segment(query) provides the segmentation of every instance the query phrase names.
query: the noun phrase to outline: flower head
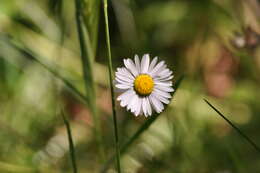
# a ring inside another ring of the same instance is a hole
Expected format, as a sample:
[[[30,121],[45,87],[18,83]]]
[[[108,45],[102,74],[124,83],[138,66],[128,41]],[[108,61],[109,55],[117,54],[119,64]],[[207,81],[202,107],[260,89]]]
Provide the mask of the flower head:
[[[117,99],[122,107],[125,107],[137,116],[142,114],[146,116],[146,117],[152,115],[152,111],[153,109],[158,113],[162,112],[164,108],[164,104],[168,104],[171,97],[170,92],[174,91],[171,80],[173,78],[172,71],[167,68],[164,61],[159,62],[157,57],[153,58],[151,62],[150,61],[149,54],[145,54],[140,61],[139,56],[135,55],[134,61],[130,59],[124,59],[124,63],[125,67],[117,68],[116,75],[115,83],[116,88],[123,92]]]

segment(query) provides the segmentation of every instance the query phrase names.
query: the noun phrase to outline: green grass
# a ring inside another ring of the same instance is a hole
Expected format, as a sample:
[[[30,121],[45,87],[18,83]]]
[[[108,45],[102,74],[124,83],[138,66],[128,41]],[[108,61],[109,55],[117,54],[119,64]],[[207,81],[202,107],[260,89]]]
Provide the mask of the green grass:
[[[100,119],[98,115],[98,112],[96,104],[96,93],[94,79],[93,70],[93,66],[94,56],[90,39],[87,26],[85,25],[84,24],[83,16],[82,12],[83,8],[81,0],[75,0],[75,5],[76,11],[75,11],[78,36],[80,48],[84,79],[85,83],[86,92],[88,101],[88,105],[90,109],[93,118],[94,124],[94,135],[96,138],[99,147],[99,151],[100,159],[104,161],[104,150],[102,144],[102,139],[101,128]]]
[[[55,67],[52,63],[52,65],[49,63],[43,62],[42,59],[47,59],[39,56],[41,55],[36,55],[33,51],[21,45],[23,44],[18,42],[19,41],[11,40],[5,38],[6,43],[7,42],[13,47],[20,52],[28,57],[29,57],[31,58],[29,59],[38,64],[44,68],[48,71],[55,77],[64,83],[64,84],[72,93],[74,95],[83,103],[86,105],[87,105],[88,101],[87,97],[82,93],[73,85],[71,81],[58,72],[57,67]]]
[[[260,144],[259,132],[260,110],[259,102],[260,98],[259,89],[260,78],[258,26],[256,7],[251,1],[228,1],[224,3],[207,0],[192,1],[188,0],[167,1],[79,0],[70,1],[52,0],[23,1],[19,0],[3,0],[0,9],[0,127],[0,172],[7,173],[11,172],[64,173],[79,172],[85,173],[102,171],[107,172],[144,172],[155,173],[220,172],[260,172],[259,158]],[[114,69],[123,65],[123,58],[131,58],[135,54],[142,55],[148,52],[152,57],[156,56],[165,61],[169,69],[173,71],[175,76],[185,73],[187,77],[180,87],[175,85],[174,97],[164,113],[146,118],[142,116],[134,117],[116,102],[117,93],[113,90]],[[60,103],[64,103],[64,113],[66,119],[62,120],[60,116]],[[204,102],[201,98],[209,98]]]

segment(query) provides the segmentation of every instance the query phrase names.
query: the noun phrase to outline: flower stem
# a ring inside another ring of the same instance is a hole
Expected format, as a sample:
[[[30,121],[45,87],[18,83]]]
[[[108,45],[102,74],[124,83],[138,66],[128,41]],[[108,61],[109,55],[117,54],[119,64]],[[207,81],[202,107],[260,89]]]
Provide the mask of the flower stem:
[[[116,154],[117,169],[118,173],[121,173],[120,158],[120,153],[119,140],[118,133],[117,120],[115,104],[114,92],[113,79],[112,59],[111,56],[110,39],[109,31],[108,14],[107,9],[108,3],[107,5],[107,0],[103,0],[104,10],[105,24],[106,36],[106,40],[108,56],[108,61],[109,75],[109,79],[111,94],[112,109],[113,115],[114,133],[115,140]]]

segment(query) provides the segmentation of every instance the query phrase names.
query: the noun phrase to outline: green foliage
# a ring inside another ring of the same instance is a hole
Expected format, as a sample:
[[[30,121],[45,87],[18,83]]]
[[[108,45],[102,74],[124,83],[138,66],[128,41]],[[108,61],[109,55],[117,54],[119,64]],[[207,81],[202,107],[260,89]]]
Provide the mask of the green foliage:
[[[163,1],[155,0],[113,0],[104,3],[100,0],[78,0],[74,1],[54,0],[2,0],[0,7],[0,134],[0,172],[7,173],[23,172],[52,173],[70,173],[77,167],[78,172],[91,173],[103,170],[110,172],[117,170],[113,165],[115,149],[120,150],[120,164],[122,172],[181,173],[235,172],[239,173],[260,171],[259,156],[244,140],[245,139],[256,147],[260,145],[259,130],[260,113],[259,74],[260,70],[259,43],[259,3],[255,1],[231,0],[223,1],[201,0],[192,1],[188,0]],[[115,99],[118,94],[113,88],[113,73],[116,68],[122,66],[124,57],[133,58],[135,54],[141,56],[145,53],[149,53],[151,57],[158,56],[160,60],[164,60],[175,76],[173,83],[177,88],[180,74],[185,74],[185,78],[165,112],[147,119],[141,116],[136,117],[119,106]],[[62,104],[66,116],[65,125],[60,116],[60,108]],[[116,149],[114,144],[115,126],[117,130]],[[211,102],[206,105],[202,98],[206,98]],[[222,114],[225,121],[217,116]]]

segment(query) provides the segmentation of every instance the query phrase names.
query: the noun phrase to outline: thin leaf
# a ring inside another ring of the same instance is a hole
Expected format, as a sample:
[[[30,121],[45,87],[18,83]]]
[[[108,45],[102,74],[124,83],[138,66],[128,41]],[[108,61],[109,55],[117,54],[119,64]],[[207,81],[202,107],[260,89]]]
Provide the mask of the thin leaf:
[[[152,125],[159,116],[159,114],[154,114],[156,115],[152,115],[135,133],[120,149],[121,156],[122,155],[126,153],[126,152],[130,147],[143,133],[146,130]],[[106,163],[102,169],[101,172],[102,173],[108,172],[107,171],[110,165],[113,161],[115,159],[115,155],[113,155]],[[172,99],[177,90],[179,87],[185,76],[183,74],[177,81],[174,88],[175,88],[175,91],[172,95]]]
[[[204,100],[214,111],[218,113],[218,115],[220,115],[231,127],[237,131],[239,135],[243,137],[248,143],[260,153],[260,149],[253,140],[252,140],[244,133],[235,125],[229,120],[218,110],[209,102],[205,99]]]
[[[73,173],[77,173],[77,167],[75,153],[74,145],[72,136],[70,124],[66,117],[65,118],[64,112],[63,110],[61,114],[63,119],[63,120],[66,127],[67,132],[68,136],[69,147],[70,151],[71,160],[73,169]]]

